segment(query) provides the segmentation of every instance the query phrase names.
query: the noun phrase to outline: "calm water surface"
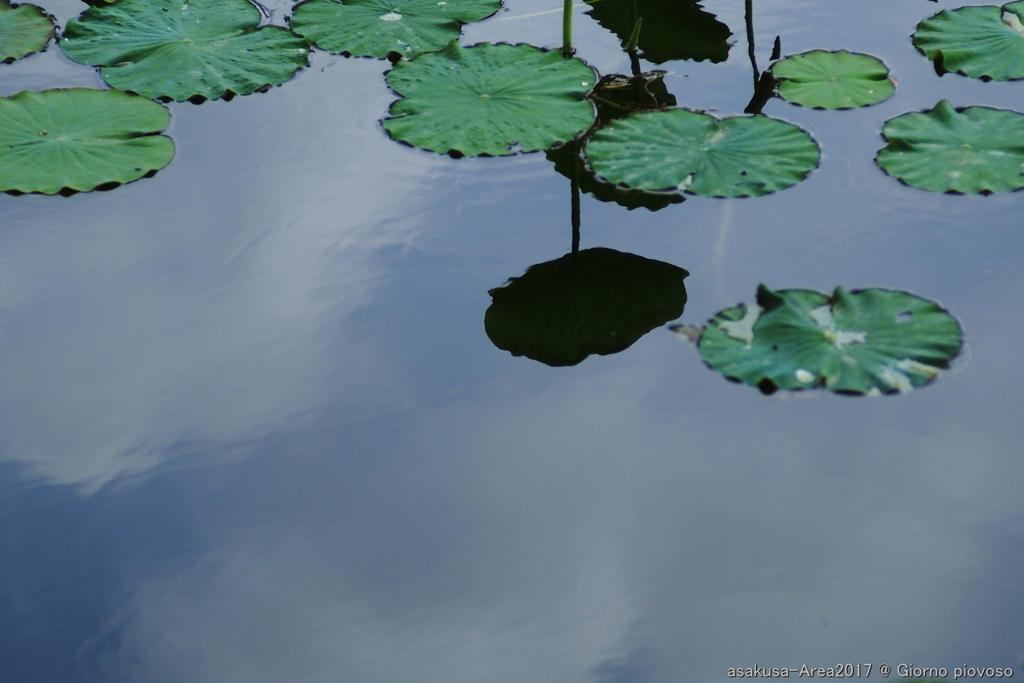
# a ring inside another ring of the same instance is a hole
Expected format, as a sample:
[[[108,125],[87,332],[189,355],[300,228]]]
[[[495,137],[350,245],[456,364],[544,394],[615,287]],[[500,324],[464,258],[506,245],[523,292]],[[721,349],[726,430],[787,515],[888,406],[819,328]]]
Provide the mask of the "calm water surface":
[[[757,0],[756,25],[762,67],[777,34],[787,55],[815,48],[863,50],[883,58],[901,83],[894,98],[854,112],[813,112],[773,99],[764,113],[804,126],[823,146],[823,164],[804,183],[766,198],[728,201],[694,198],[655,213],[582,199],[583,247],[603,246],[668,261],[691,271],[684,322],[696,324],[753,295],[759,282],[779,288],[887,287],[939,300],[962,320],[969,346],[953,372],[918,393],[870,400],[817,395],[763,397],[708,370],[688,343],[660,328],[623,353],[555,369],[497,350],[482,330],[489,289],[570,249],[569,184],[542,155],[457,161],[390,142],[377,123],[393,98],[382,78],[387,63],[314,54],[311,66],[281,88],[231,101],[170,105],[177,158],[150,180],[72,198],[0,195],[0,657],[4,680],[31,683],[476,683],[653,683],[722,681],[730,667],[862,664],[896,665],[1021,667],[1024,650],[1024,440],[1023,193],[988,197],[939,196],[900,185],[873,165],[883,121],[939,102],[1023,109],[1024,86],[938,76],[908,40],[917,22],[953,2]],[[682,104],[724,115],[742,112],[752,88],[740,1],[706,3],[736,34],[727,64],[671,62],[667,84]],[[508,11],[465,30],[464,41],[560,42],[558,2],[508,0]],[[70,62],[54,49],[0,69],[0,94],[51,87],[103,86],[93,70]],[[576,19],[579,54],[602,72],[629,72],[615,39],[581,12]],[[85,6],[62,0],[46,5],[62,25]],[[277,23],[290,12],[283,1],[269,6]]]

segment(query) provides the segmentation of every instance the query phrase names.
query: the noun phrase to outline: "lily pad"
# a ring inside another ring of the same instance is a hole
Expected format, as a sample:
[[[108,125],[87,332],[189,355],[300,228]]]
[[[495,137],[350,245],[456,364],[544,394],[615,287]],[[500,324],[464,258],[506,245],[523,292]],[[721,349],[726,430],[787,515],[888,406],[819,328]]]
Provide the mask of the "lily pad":
[[[987,194],[1020,190],[1024,185],[1024,115],[1017,112],[983,107],[954,108],[944,99],[931,111],[907,113],[886,122],[881,134],[889,144],[878,153],[876,161],[886,173],[913,187],[938,192],[970,194]]]
[[[762,116],[733,117],[722,119],[686,109],[672,109],[637,114],[615,121],[595,133],[584,147],[586,156],[595,173],[606,181],[630,188],[652,192],[680,192],[717,197],[759,196],[789,187],[803,180],[819,164],[820,150],[810,135],[798,127],[782,121]]]
[[[383,58],[395,51],[408,58],[420,52],[440,50],[451,41],[458,39],[463,24],[478,21],[494,14],[502,6],[500,0],[310,0],[297,6],[290,21],[292,29],[311,43],[330,52],[348,54],[353,56]]]
[[[913,36],[914,45],[929,59],[936,60],[940,55],[943,69],[978,79],[1004,81],[1024,78],[1024,0],[1001,6],[972,6],[951,10],[944,10],[919,24]]]
[[[565,59],[558,50],[547,51],[530,45],[484,44],[463,48],[453,41],[442,52],[421,54],[408,61],[399,62],[387,75],[388,85],[403,97],[393,103],[388,116],[381,122],[393,137],[416,147],[443,153],[455,151],[464,155],[502,155],[546,149],[557,143],[570,140],[593,123],[596,116],[595,107],[586,97],[597,80],[596,72],[579,59]]]
[[[821,50],[815,50],[790,56],[775,63],[771,68],[772,73],[778,81],[778,95],[786,100],[802,106],[821,109],[845,109],[861,107],[881,102],[891,96],[895,90],[895,85],[885,64],[876,57],[844,50],[832,52]]]
[[[720,312],[708,323],[699,344],[700,355],[708,365],[731,380],[760,388],[764,393],[821,387],[835,392],[853,394],[879,394],[904,393],[937,379],[963,347],[963,333],[958,321],[937,303],[905,292],[882,289],[870,289],[848,292],[840,287],[830,296],[810,290],[786,290],[775,292],[762,284],[757,291],[757,306],[742,305]]]
[[[257,27],[262,14],[247,0],[118,0],[108,6],[88,8],[78,19],[69,21],[59,45],[72,60],[101,67],[101,76],[113,87],[153,98],[167,98],[179,101],[213,99],[233,94],[246,94],[282,83],[308,63],[308,44],[286,28],[271,26]]]
[[[174,146],[170,138],[157,134],[169,124],[169,114],[165,107],[151,100],[114,90],[67,89],[37,92],[25,91],[0,101],[0,191],[53,194],[64,191],[83,191],[129,182],[151,174],[169,163],[174,154]]]
[[[635,0],[636,16],[643,20],[637,44],[645,60],[657,64],[675,60],[723,62],[728,59],[730,28],[704,9],[694,0]],[[601,25],[616,34],[624,44],[630,36],[635,24],[632,13],[634,0],[586,0],[592,7],[587,13]]]
[[[573,366],[592,354],[609,355],[626,349],[651,330],[681,315],[687,299],[684,283],[687,271],[671,264],[605,248],[594,248],[568,254],[556,260],[532,266],[524,275],[490,291],[493,302],[485,314],[485,330],[494,345],[517,356],[524,356],[552,366]]]
[[[44,10],[32,4],[13,5],[5,0],[0,0],[0,62],[9,63],[43,49],[55,33],[53,18],[46,14]]]

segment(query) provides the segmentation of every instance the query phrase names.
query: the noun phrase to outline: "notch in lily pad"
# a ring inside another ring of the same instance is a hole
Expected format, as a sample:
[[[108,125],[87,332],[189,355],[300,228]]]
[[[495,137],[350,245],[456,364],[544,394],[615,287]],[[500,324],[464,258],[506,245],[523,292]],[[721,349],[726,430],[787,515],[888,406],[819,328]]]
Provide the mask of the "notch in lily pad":
[[[9,63],[44,49],[48,42],[55,34],[54,19],[40,7],[30,4],[15,5],[4,0],[0,0],[0,62]]]
[[[939,304],[906,292],[885,289],[845,290],[839,287],[831,295],[800,289],[775,291],[762,284],[758,289],[756,305],[740,305],[721,312],[708,322],[699,341],[699,351],[705,363],[728,379],[757,387],[767,395],[779,390],[825,389],[841,394],[866,395],[906,393],[939,378],[963,348],[963,331],[958,321]]]
[[[777,80],[777,92],[782,99],[801,106],[820,109],[850,109],[876,104],[890,97],[895,92],[895,84],[885,63],[874,56],[842,50],[832,52],[823,50],[814,50],[789,56],[772,65],[771,72]]]
[[[943,10],[919,24],[913,36],[913,43],[922,54],[938,63],[941,59],[941,71],[950,71],[981,80],[1009,81],[1024,78],[1024,0],[1000,6],[971,6],[950,10]]]
[[[1024,114],[1013,111],[982,107],[955,108],[944,99],[929,111],[908,113],[886,121],[881,134],[888,144],[877,153],[876,161],[884,171],[910,186],[930,191],[957,194],[990,194],[1016,191],[1024,188]]]

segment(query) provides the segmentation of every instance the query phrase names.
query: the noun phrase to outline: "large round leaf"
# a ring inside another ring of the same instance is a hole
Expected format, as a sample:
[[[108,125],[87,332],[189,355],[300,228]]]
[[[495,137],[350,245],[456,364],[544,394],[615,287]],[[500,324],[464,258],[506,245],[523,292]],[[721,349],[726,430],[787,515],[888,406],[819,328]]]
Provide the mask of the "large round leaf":
[[[696,0],[585,0],[593,6],[587,13],[603,26],[616,34],[622,43],[626,43],[634,28],[633,10],[642,23],[637,43],[644,59],[656,64],[674,60],[684,60],[722,62],[728,58],[730,29],[712,14],[705,11]]]
[[[165,97],[180,101],[191,99],[215,99],[230,93],[245,94],[284,82],[308,62],[308,45],[288,29],[271,26],[256,28],[261,16],[259,10],[247,0],[119,0],[108,6],[89,8],[78,19],[69,21],[59,45],[70,58],[86,64],[102,66],[101,75],[111,86],[153,98]]]
[[[8,63],[43,49],[55,32],[53,19],[40,8],[31,4],[13,5],[5,0],[0,0],[0,61]]]
[[[778,81],[778,93],[783,99],[802,106],[823,109],[847,109],[865,106],[883,101],[893,94],[895,85],[884,62],[872,56],[843,50],[833,52],[814,50],[790,56],[774,64],[770,69]]]
[[[564,58],[558,50],[547,51],[529,45],[483,44],[464,48],[453,42],[441,52],[422,54],[409,61],[400,62],[387,75],[388,84],[402,97],[391,106],[389,116],[381,122],[394,138],[414,146],[442,153],[456,151],[465,155],[502,155],[546,149],[556,143],[568,141],[591,125],[596,116],[594,105],[585,97],[597,79],[596,72],[580,60]]]
[[[591,354],[609,355],[626,349],[649,331],[682,314],[687,298],[684,283],[687,271],[670,264],[604,248],[595,248],[569,254],[556,260],[532,266],[524,275],[490,291],[493,301],[485,315],[485,328],[489,338],[498,348],[554,366],[576,365]]]
[[[877,155],[876,162],[889,174],[914,187],[937,192],[972,194],[987,194],[1013,191],[1024,187],[1024,115],[1011,111],[980,107],[955,109],[944,99],[931,111],[907,113],[886,122],[882,134],[888,143]]]
[[[595,133],[586,145],[585,154],[595,173],[610,182],[638,190],[680,192],[719,197],[758,196],[786,188],[801,181],[819,164],[820,150],[809,134],[792,124],[762,116],[717,119],[712,116],[684,109],[674,109],[636,114],[613,122]]]
[[[169,163],[174,154],[174,146],[169,138],[156,134],[168,125],[169,115],[165,107],[153,101],[114,90],[67,89],[37,92],[25,91],[8,98],[0,98],[0,191],[35,192],[52,194],[67,190],[88,191],[102,185],[126,183],[156,171]]]
[[[698,346],[704,362],[731,380],[758,387],[767,394],[779,389],[801,389],[819,387],[842,393],[869,394],[905,392],[936,379],[960,351],[964,338],[958,321],[936,303],[904,292],[876,288],[850,292],[837,288],[831,297],[811,290],[787,290],[776,292],[761,284],[757,292],[757,306],[741,305],[719,313],[708,323]]]
[[[501,0],[451,0],[444,2],[429,0],[310,0],[297,6],[290,22],[292,29],[312,43],[332,53],[344,53],[356,56],[383,58],[393,51],[407,57],[422,52],[439,50],[460,36],[462,24],[481,20],[493,14],[500,8]]]
[[[1002,6],[970,6],[952,10],[943,10],[919,25],[913,37],[914,45],[931,60],[941,56],[942,68],[975,78],[1003,81],[1024,78],[1024,0]]]

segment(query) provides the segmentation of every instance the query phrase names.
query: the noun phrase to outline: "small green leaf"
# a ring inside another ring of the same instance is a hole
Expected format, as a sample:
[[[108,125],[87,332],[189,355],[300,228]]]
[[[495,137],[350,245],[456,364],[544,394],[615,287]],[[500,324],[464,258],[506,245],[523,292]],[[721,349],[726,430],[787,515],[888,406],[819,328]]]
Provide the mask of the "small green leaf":
[[[593,248],[565,255],[559,259],[530,267],[524,275],[490,291],[493,300],[485,315],[485,328],[488,336],[498,348],[554,366],[576,365],[591,354],[609,355],[626,349],[651,330],[682,315],[687,298],[684,283],[687,271],[670,264],[604,248]]]
[[[865,106],[881,102],[891,96],[895,90],[895,85],[889,75],[889,70],[882,61],[870,55],[855,53],[844,50],[833,52],[816,50],[787,57],[770,67],[773,74],[778,80],[778,95],[788,101],[802,106],[823,109],[847,109]]]
[[[47,15],[43,9],[31,4],[13,5],[5,0],[0,0],[0,62],[9,63],[43,49],[55,33],[53,18]]]
[[[717,197],[759,196],[789,187],[803,180],[819,164],[820,150],[809,134],[793,124],[762,116],[732,117],[719,120],[712,116],[684,109],[673,109],[640,113],[614,121],[594,134],[585,147],[586,158],[598,176],[611,183],[649,192],[682,192]]]
[[[388,84],[403,98],[394,102],[382,124],[394,138],[417,147],[443,153],[454,150],[468,156],[513,154],[517,149],[525,152],[547,149],[556,143],[570,140],[593,123],[596,115],[594,105],[585,97],[597,80],[596,72],[579,59],[566,59],[556,50],[548,51],[528,45],[484,44],[463,48],[453,41],[442,52],[421,54],[408,61],[399,62],[387,75]]]
[[[114,87],[152,98],[165,97],[180,101],[191,99],[215,99],[230,94],[247,94],[285,81],[308,62],[308,45],[288,29],[272,26],[257,27],[261,17],[259,10],[247,0],[118,0],[109,6],[89,8],[78,19],[69,21],[60,43],[62,50],[75,61],[101,67],[101,76]]]
[[[32,192],[55,194],[63,190],[88,191],[102,185],[127,183],[152,173],[169,163],[174,154],[174,146],[169,138],[156,134],[167,126],[170,117],[165,107],[148,99],[113,90],[68,89],[37,92],[25,91],[0,101],[0,191]]]
[[[353,56],[383,58],[393,51],[407,57],[423,52],[440,50],[451,41],[458,39],[463,24],[478,21],[494,14],[501,7],[501,0],[310,0],[297,6],[290,22],[292,29],[313,44],[332,53],[346,53]]]
[[[943,69],[971,77],[986,80],[1006,81],[1024,78],[1024,0],[1002,6],[970,6],[952,10],[944,10],[919,24],[913,36],[914,45],[930,60],[941,54]]]
[[[905,114],[885,122],[882,134],[888,144],[877,154],[876,161],[884,171],[911,186],[930,191],[969,194],[986,194],[1015,191],[1024,187],[1024,116],[1018,112],[981,107],[955,109],[944,99],[933,110]]]
[[[936,303],[905,292],[881,289],[870,289],[848,292],[838,287],[831,296],[808,290],[773,291],[762,284],[758,289],[756,306],[741,305],[718,313],[707,325],[699,344],[700,355],[708,365],[729,379],[760,388],[764,393],[823,387],[835,392],[853,394],[877,394],[904,393],[936,379],[962,349],[963,333],[957,320]]]

